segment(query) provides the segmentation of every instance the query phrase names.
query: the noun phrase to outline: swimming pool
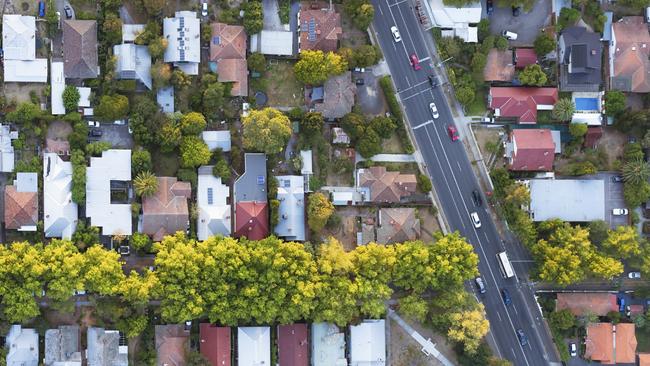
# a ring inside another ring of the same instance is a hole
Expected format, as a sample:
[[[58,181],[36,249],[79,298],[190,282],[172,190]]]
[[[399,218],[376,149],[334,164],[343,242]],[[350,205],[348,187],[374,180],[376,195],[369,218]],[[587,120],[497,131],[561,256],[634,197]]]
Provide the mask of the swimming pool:
[[[599,103],[598,98],[575,98],[575,106],[576,110],[581,111],[598,111],[599,109]]]

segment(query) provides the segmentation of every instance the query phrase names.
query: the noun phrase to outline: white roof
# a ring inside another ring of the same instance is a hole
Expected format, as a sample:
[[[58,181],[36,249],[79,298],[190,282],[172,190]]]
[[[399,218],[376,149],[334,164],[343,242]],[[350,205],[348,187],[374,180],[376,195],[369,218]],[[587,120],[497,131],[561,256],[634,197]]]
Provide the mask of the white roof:
[[[35,60],[35,17],[31,16],[24,16],[16,14],[3,14],[3,40],[2,45],[5,60]]]
[[[19,325],[12,325],[6,337],[6,346],[8,349],[6,360],[7,366],[39,366],[39,341],[38,333],[33,329],[24,329]]]
[[[431,19],[433,27],[446,28],[466,28],[468,24],[475,23],[479,23],[481,19],[482,8],[480,2],[472,3],[460,8],[444,5],[443,0],[428,0],[429,4],[429,8],[431,12]]]
[[[350,366],[385,366],[386,360],[385,319],[377,320],[365,320],[358,325],[350,326]]]
[[[71,187],[72,189],[72,167],[70,162],[65,162],[55,153],[44,153],[43,160],[44,165],[43,169],[44,211],[44,226],[45,236],[49,238],[53,237],[57,238],[70,239],[76,228],[78,217],[78,205],[72,201]]]
[[[82,108],[86,107],[90,107],[90,102],[91,88],[87,87],[77,87],[80,96],[78,104],[78,107],[82,107]]]
[[[152,89],[151,64],[151,58],[147,46],[129,43],[127,44],[114,45],[114,54],[117,58],[116,67],[116,78],[121,79],[132,79],[141,81],[148,89]]]
[[[332,143],[337,144],[349,144],[350,142],[350,138],[347,134],[342,128],[338,127],[335,127],[331,129],[333,133],[333,138]]]
[[[122,42],[125,43],[134,42],[136,37],[144,30],[145,26],[144,24],[123,24],[122,27]]]
[[[602,126],[602,114],[598,113],[574,113],[572,117],[571,123],[581,123],[586,124],[590,126]]]
[[[259,52],[266,55],[289,56],[293,55],[293,41],[294,33],[290,31],[279,31],[263,30],[258,34],[252,35],[250,49],[251,52]]]
[[[311,352],[312,366],[347,366],[347,360],[345,356],[345,336],[336,325],[328,323],[312,323],[311,328],[311,340],[312,348]]]
[[[305,175],[306,174],[313,174],[312,159],[312,150],[301,150],[300,153],[301,158],[302,162],[301,174]]]
[[[350,202],[354,201],[354,192],[350,191],[334,191],[336,192],[331,192],[333,205],[347,205],[349,201]]]
[[[132,235],[131,205],[127,203],[121,204],[111,204],[111,181],[131,181],[131,150],[120,150],[112,149],[103,152],[102,157],[91,157],[90,164],[86,172],[87,177],[86,190],[86,216],[90,218],[92,226],[102,227],[102,235],[113,235],[117,234],[126,235]]]
[[[196,12],[190,11],[177,11],[174,18],[165,18],[163,21],[163,35],[168,42],[164,55],[164,62],[173,62],[175,66],[179,67],[185,72],[191,75],[198,75],[198,65],[200,62],[200,22],[196,15]],[[188,67],[180,67],[188,63],[193,65],[185,65]]]
[[[169,87],[159,88],[157,91],[156,97],[158,105],[159,105],[164,113],[174,113],[174,90],[173,86],[167,86]]]
[[[52,115],[64,115],[66,111],[63,102],[62,94],[63,94],[65,87],[64,66],[63,62],[51,62],[51,93]]]
[[[212,151],[218,148],[225,152],[229,152],[231,149],[231,138],[230,131],[202,131],[202,137],[203,141],[207,144],[208,148]]]
[[[0,172],[12,172],[14,169],[14,149],[11,142],[14,139],[18,136],[12,136],[9,126],[0,124]]]
[[[605,219],[605,198],[604,181],[600,179],[563,179],[559,180],[553,179],[531,179],[529,184],[531,201],[530,210],[532,219],[537,222],[555,218],[570,222],[585,222]]]
[[[231,232],[231,205],[227,204],[227,201],[230,196],[230,190],[228,186],[222,183],[221,178],[214,177],[212,173],[212,166],[203,166],[199,168],[197,192],[198,213],[197,224],[197,233],[198,239],[202,241],[216,235],[230,236]]]
[[[277,176],[278,184],[278,188],[277,199],[281,202],[278,210],[279,218],[278,225],[275,226],[274,231],[277,236],[282,237],[288,240],[305,241],[305,217],[304,176]]]
[[[270,358],[270,327],[238,327],[238,336],[237,340],[238,346],[238,366],[262,366],[271,365]]]
[[[32,60],[4,60],[4,82],[23,82],[42,83],[46,83],[48,78],[48,59],[36,59]]]

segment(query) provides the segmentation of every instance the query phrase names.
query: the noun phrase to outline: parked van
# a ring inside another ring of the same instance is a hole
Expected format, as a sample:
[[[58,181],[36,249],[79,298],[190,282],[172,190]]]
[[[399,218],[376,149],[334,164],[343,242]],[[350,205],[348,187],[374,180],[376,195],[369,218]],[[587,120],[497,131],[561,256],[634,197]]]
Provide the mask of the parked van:
[[[505,30],[502,32],[502,36],[509,40],[515,40],[518,38],[518,34],[510,31]]]

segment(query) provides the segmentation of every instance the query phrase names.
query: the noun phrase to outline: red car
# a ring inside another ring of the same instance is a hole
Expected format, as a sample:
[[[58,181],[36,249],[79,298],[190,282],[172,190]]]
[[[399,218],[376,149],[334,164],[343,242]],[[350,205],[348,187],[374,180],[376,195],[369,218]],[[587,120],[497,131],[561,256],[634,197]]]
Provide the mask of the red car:
[[[452,141],[457,141],[459,138],[458,133],[455,127],[451,125],[447,125],[447,131]]]
[[[410,62],[415,71],[422,69],[419,63],[419,60],[416,54],[415,53],[410,55]]]

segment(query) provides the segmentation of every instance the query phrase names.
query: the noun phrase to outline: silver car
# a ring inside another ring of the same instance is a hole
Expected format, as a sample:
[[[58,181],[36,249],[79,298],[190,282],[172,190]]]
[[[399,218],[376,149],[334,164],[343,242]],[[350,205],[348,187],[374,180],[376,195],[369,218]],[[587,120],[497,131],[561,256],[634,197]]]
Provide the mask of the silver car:
[[[439,114],[436,106],[435,103],[430,103],[430,105],[429,106],[432,113],[433,118],[435,119],[439,118]]]
[[[396,26],[392,26],[390,29],[395,42],[401,42],[401,36],[399,32],[397,27]]]

